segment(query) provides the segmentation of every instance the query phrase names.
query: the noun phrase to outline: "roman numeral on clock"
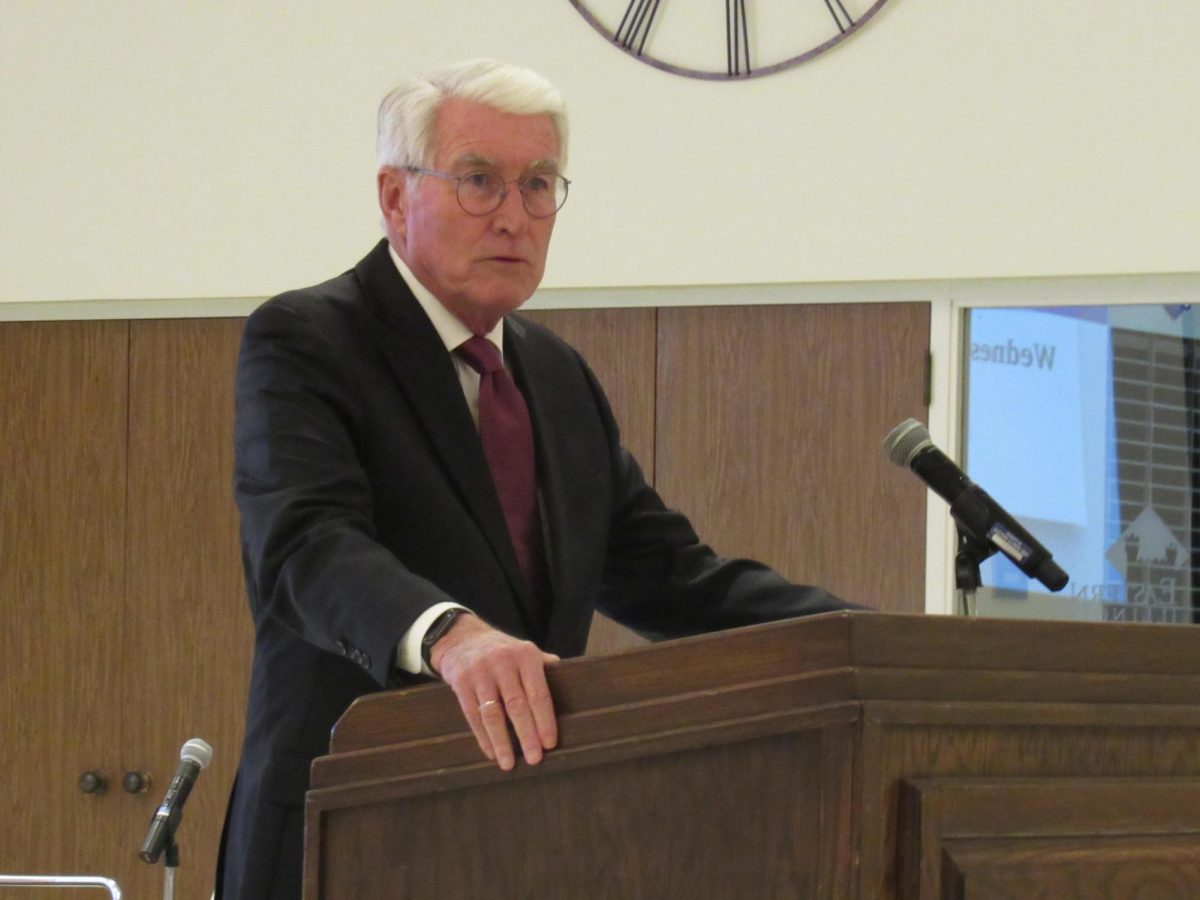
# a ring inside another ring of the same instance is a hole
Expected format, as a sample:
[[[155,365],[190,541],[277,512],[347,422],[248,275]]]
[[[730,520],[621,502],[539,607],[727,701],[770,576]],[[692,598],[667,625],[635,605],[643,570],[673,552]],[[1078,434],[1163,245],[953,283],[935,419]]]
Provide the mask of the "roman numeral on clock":
[[[844,34],[855,25],[855,21],[848,13],[840,0],[824,0],[825,4],[840,32]]]
[[[711,81],[743,80],[773,74],[802,64],[849,40],[869,22],[889,0],[725,0],[723,28],[726,43],[722,49],[715,19],[720,3],[700,2],[665,4],[660,0],[567,0],[605,40],[639,61],[664,72]]]
[[[631,0],[619,25],[614,36],[615,40],[627,50],[641,56],[661,0]]]
[[[751,73],[747,18],[745,0],[726,0],[727,73],[731,76],[747,75]]]

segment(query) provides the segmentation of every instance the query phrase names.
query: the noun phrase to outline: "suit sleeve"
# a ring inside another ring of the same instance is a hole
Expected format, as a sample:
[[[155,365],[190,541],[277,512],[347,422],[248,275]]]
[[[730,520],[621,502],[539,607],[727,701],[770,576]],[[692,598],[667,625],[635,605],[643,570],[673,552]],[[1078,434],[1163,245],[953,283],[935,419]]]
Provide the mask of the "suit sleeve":
[[[652,639],[671,638],[825,612],[865,608],[842,600],[819,587],[791,583],[772,569],[754,560],[720,557],[700,539],[684,514],[668,508],[654,489],[647,484],[636,460],[620,445],[619,432],[598,383],[590,376],[611,439],[613,499],[609,542],[598,608],[619,622]]]
[[[324,332],[303,313],[281,299],[262,306],[247,320],[237,367],[236,394],[234,492],[241,517],[243,549],[249,598],[256,623],[270,616],[313,645],[355,661],[381,685],[387,684],[397,642],[420,613],[435,603],[452,600],[430,582],[409,571],[376,537],[370,484],[355,446],[361,431],[361,389]]]

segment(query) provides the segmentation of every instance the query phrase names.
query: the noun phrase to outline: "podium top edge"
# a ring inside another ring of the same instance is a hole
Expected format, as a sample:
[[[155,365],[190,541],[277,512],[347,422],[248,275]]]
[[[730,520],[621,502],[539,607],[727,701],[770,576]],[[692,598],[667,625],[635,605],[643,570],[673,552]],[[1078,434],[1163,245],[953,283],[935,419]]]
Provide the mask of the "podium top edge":
[[[615,705],[644,703],[650,699],[786,678],[836,678],[838,673],[876,671],[892,673],[936,673],[950,680],[973,673],[1012,677],[1056,674],[1078,679],[1111,678],[1200,677],[1200,629],[1169,625],[988,619],[865,611],[840,611],[660,642],[603,656],[571,658],[548,668],[547,675],[560,712],[569,713]],[[442,683],[367,695],[356,700],[335,727],[335,745],[341,736],[351,746],[358,723],[373,719],[399,718],[428,737],[462,729],[461,714],[451,689]],[[403,716],[391,714],[395,705],[403,705]]]

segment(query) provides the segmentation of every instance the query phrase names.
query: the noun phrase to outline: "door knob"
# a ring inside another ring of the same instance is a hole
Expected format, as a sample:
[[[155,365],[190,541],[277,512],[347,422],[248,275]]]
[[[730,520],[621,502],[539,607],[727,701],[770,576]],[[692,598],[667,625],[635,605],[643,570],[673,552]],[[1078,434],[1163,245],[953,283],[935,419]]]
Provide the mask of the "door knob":
[[[103,772],[96,770],[90,770],[82,773],[79,777],[78,783],[81,791],[86,794],[104,794],[108,786],[107,779]]]
[[[130,794],[136,794],[145,792],[151,787],[152,779],[149,773],[137,771],[127,771],[123,777],[122,782],[122,786],[125,791]]]

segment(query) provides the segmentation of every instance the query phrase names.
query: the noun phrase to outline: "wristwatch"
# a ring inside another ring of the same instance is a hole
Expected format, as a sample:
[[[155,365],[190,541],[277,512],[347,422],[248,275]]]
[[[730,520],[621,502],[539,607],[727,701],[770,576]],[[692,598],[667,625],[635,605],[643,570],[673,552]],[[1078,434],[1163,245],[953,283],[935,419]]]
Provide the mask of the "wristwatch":
[[[468,611],[464,608],[456,607],[441,613],[432,623],[427,630],[421,642],[421,656],[424,663],[431,671],[435,671],[430,660],[430,655],[434,646],[450,629],[458,617]]]

